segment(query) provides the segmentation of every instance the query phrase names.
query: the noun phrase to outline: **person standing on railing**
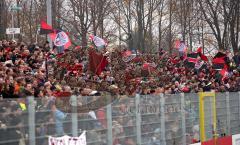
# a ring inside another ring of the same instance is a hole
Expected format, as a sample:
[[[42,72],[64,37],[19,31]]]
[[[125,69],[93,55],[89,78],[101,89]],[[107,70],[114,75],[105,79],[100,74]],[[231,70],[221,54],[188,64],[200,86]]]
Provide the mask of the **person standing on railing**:
[[[55,104],[55,102],[56,101],[52,100],[49,105],[54,116],[55,120],[55,128],[57,136],[61,136],[65,135],[63,125],[63,121],[66,119],[67,115],[63,112],[58,109],[57,108]]]
[[[237,68],[240,69],[240,52],[237,53],[237,54],[233,56],[233,59]]]

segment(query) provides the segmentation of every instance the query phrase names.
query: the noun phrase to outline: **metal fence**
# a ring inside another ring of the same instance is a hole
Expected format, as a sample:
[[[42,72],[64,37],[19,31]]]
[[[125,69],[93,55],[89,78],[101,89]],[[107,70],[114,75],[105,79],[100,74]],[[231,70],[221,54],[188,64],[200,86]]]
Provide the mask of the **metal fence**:
[[[199,140],[199,99],[198,94],[179,94],[171,95],[162,94],[158,95],[147,95],[143,96],[137,95],[133,97],[123,96],[104,107],[97,110],[86,113],[68,113],[61,111],[61,108],[55,108],[49,107],[51,103],[52,98],[40,98],[34,99],[32,96],[25,99],[10,100],[0,100],[0,144],[8,145],[44,145],[48,144],[48,136],[60,136],[64,135],[75,136],[79,136],[85,129],[87,132],[87,141],[88,145],[164,145],[187,145],[193,142],[193,140]],[[216,93],[217,127],[217,135],[222,136],[236,134],[240,133],[240,93],[225,93]],[[82,103],[89,98],[85,96],[71,96],[75,103]],[[205,125],[208,130],[207,134],[212,135],[211,122]],[[62,101],[62,106],[69,102]]]

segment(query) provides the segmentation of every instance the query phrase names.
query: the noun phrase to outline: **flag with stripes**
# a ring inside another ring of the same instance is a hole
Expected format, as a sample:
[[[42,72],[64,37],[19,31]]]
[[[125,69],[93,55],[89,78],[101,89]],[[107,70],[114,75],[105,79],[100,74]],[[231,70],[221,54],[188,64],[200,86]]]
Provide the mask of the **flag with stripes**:
[[[198,56],[199,56],[198,53],[190,53],[189,55],[188,53],[185,61],[185,66],[191,68],[195,68],[196,63],[199,61]]]
[[[206,57],[203,53],[202,47],[199,47],[197,50],[197,52],[199,55],[201,59],[202,60],[206,62],[208,62],[208,60],[207,55]]]
[[[212,62],[213,63],[212,68],[216,70],[221,70],[225,68],[227,68],[226,56],[227,58],[226,54],[222,53],[223,52],[218,52],[213,59]]]
[[[47,34],[54,33],[54,32],[53,28],[44,21],[41,21],[41,25],[39,34],[42,35]]]

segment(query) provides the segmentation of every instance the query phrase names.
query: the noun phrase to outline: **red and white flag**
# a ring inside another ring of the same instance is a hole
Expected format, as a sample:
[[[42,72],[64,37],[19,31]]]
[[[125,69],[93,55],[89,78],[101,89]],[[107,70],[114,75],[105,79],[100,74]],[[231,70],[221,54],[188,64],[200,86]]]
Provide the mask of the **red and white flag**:
[[[55,30],[55,32],[51,34],[50,35],[51,38],[54,43],[54,45],[60,47],[64,47],[64,49],[68,49],[68,47],[70,47],[72,43],[71,42],[69,36],[63,31],[61,31]]]

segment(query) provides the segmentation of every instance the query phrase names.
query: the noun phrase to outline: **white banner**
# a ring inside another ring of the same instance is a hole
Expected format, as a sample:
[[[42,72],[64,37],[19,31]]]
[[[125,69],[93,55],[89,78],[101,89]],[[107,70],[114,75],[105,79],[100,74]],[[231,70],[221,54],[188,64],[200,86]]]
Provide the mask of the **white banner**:
[[[201,143],[196,143],[194,144],[190,144],[193,145],[201,145]]]
[[[20,28],[7,28],[6,30],[6,34],[20,34]]]
[[[240,145],[240,134],[236,135],[233,135],[232,138],[232,145]]]
[[[53,137],[49,136],[48,143],[49,141],[48,145],[87,145],[86,138],[86,133],[85,131],[78,137],[72,137],[68,136],[58,137]]]

